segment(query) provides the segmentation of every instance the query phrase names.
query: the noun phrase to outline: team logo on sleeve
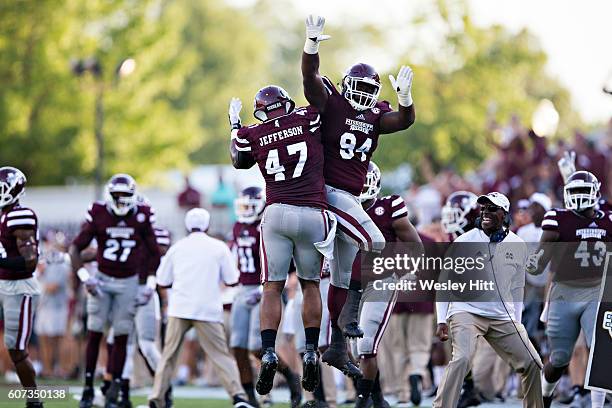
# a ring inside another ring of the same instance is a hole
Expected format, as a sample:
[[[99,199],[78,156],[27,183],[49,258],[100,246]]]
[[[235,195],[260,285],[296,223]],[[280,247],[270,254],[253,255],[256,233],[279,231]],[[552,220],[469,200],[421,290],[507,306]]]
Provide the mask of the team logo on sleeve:
[[[146,218],[145,214],[141,213],[138,213],[137,216],[137,220],[140,224],[141,223],[145,222]]]
[[[611,337],[612,337],[612,311],[606,311],[603,318],[603,329],[607,330]]]
[[[376,115],[380,113],[380,109],[376,107],[374,107],[371,109],[372,113],[376,114]]]
[[[383,207],[377,207],[375,210],[375,214],[379,216],[382,216],[383,215],[385,211]]]

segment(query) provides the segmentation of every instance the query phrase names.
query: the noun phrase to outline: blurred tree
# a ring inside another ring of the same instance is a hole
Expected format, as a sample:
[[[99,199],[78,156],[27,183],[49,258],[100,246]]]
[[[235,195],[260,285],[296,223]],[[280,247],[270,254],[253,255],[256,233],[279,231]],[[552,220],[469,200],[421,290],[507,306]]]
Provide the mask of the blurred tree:
[[[514,34],[499,26],[480,28],[473,25],[466,7],[453,7],[464,2],[451,2],[450,6],[441,0],[438,14],[447,24],[447,32],[441,47],[427,57],[425,62],[412,67],[415,72],[413,90],[417,113],[416,123],[407,131],[382,137],[376,156],[386,158],[381,163],[383,168],[393,168],[406,161],[417,165],[421,160],[430,160],[434,171],[450,167],[462,172],[476,168],[495,150],[488,134],[487,121],[492,117],[500,123],[505,124],[513,113],[522,119],[524,126],[530,126],[531,115],[540,99],[547,98],[553,102],[561,117],[558,134],[567,135],[576,126],[581,124],[580,118],[572,107],[569,92],[546,72],[546,56],[538,41],[526,29]],[[395,103],[395,95],[387,86],[381,96]],[[407,57],[403,63],[411,64]]]

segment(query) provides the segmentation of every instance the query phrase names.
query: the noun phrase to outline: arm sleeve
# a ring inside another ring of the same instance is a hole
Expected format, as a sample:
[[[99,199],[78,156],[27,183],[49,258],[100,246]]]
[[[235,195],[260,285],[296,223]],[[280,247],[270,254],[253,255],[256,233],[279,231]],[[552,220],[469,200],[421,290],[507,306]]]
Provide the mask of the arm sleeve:
[[[449,302],[436,302],[436,310],[437,324],[446,323],[447,321],[447,317],[449,306]]]
[[[149,216],[149,220],[144,227],[143,236],[144,243],[149,254],[148,267],[148,271],[152,274],[156,271],[160,263],[161,254],[157,242],[157,238],[154,229],[152,225],[152,220],[154,220],[154,215],[152,212]]]
[[[250,142],[248,138],[248,127],[244,127],[232,130],[231,135],[231,139],[233,144],[237,151],[242,152],[251,152],[251,146]]]
[[[156,275],[157,284],[160,286],[165,287],[171,286],[174,281],[172,260],[174,251],[172,246],[168,252],[163,258],[157,270]]]
[[[239,279],[239,273],[236,267],[235,260],[229,248],[225,244],[221,251],[220,268],[222,281],[229,286],[237,284]]]
[[[557,211],[553,209],[546,212],[544,218],[542,222],[542,230],[549,231],[559,231],[559,225],[557,215],[558,217]]]
[[[393,195],[391,199],[392,200],[390,205],[391,207],[391,216],[392,220],[396,220],[400,218],[408,216],[408,210],[402,197]]]
[[[85,249],[91,242],[95,235],[95,228],[92,214],[93,212],[93,207],[90,207],[85,217],[85,221],[82,225],[81,230],[73,242],[79,251]]]

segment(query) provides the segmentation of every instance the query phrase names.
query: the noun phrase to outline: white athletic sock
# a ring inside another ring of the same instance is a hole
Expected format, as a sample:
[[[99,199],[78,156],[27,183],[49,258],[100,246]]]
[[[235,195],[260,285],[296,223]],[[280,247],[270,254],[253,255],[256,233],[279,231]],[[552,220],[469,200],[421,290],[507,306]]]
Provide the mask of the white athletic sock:
[[[544,373],[542,373],[542,379],[541,377],[542,387],[542,395],[546,397],[552,396],[553,393],[556,386],[559,381],[556,381],[553,383],[548,382],[545,377]]]
[[[594,408],[603,408],[603,407],[605,403],[606,394],[604,392],[600,391],[591,391],[591,407]]]

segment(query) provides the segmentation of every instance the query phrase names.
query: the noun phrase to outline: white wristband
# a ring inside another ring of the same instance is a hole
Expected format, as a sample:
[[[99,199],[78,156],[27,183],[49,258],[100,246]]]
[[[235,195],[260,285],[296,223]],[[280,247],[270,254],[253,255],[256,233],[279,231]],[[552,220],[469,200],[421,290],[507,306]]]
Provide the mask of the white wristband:
[[[303,49],[306,54],[317,54],[319,49],[319,42],[315,40],[316,41],[314,41],[309,38],[307,38],[305,42],[304,49]]]
[[[410,92],[408,95],[399,95],[398,93],[398,102],[401,106],[408,107],[412,105],[413,104],[413,100]]]
[[[82,267],[77,271],[77,275],[81,282],[85,283],[90,277],[90,275],[88,271],[83,267]]]
[[[155,290],[157,284],[156,283],[156,276],[154,275],[149,275],[147,278],[146,282],[146,286],[153,290]]]

